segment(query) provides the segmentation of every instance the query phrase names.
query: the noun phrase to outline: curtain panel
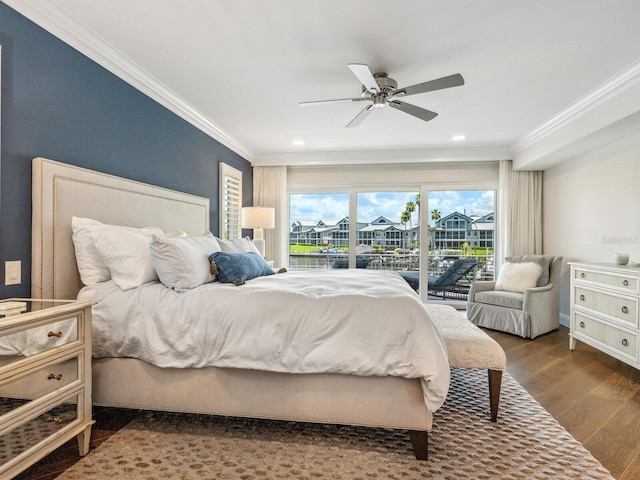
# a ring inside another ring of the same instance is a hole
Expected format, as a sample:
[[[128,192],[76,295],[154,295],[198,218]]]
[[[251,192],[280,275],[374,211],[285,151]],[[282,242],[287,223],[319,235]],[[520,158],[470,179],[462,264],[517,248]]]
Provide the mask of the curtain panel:
[[[512,255],[537,254],[543,254],[542,235],[542,171],[514,171],[511,160],[500,161],[498,200],[498,208],[500,213],[499,224],[500,251],[504,257]]]
[[[283,166],[265,167],[255,166],[253,170],[253,206],[270,207],[275,208],[275,229],[264,229],[266,260],[274,260],[274,267],[288,266],[289,229],[287,225],[289,208],[287,190],[287,168]]]

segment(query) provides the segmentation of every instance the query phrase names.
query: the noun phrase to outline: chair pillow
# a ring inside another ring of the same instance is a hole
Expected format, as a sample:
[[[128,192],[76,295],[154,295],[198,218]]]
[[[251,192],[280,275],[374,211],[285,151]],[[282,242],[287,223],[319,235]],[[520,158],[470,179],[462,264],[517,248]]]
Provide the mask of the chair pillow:
[[[542,272],[537,282],[537,287],[545,286],[549,283],[550,279],[550,262],[549,257],[542,255],[522,255],[520,256],[513,256],[505,258],[506,262],[516,263],[531,262],[538,263],[542,268]]]
[[[216,277],[210,271],[209,255],[213,252],[220,251],[220,246],[211,233],[208,232],[200,236],[154,236],[150,246],[150,252],[153,264],[160,280],[164,285],[179,292],[184,292],[200,285],[214,281]]]
[[[214,271],[218,280],[223,283],[242,283],[257,277],[272,275],[275,273],[260,254],[252,252],[236,253],[216,252],[209,256],[209,260],[211,264],[212,271]]]
[[[506,291],[523,293],[526,289],[536,287],[539,278],[542,273],[542,267],[539,263],[531,262],[521,262],[515,263],[509,262],[505,262],[501,269],[495,286],[495,290],[500,291]]]

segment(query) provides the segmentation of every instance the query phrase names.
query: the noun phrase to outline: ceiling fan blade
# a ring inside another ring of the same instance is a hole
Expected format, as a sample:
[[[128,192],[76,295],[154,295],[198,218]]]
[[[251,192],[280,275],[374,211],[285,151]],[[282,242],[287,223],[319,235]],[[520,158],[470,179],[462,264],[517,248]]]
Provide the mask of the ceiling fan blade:
[[[350,101],[351,102],[364,101],[364,98],[345,98],[343,99],[334,99],[314,101],[300,102],[299,105],[303,107],[312,106],[317,106],[327,104]]]
[[[434,112],[409,104],[395,100],[388,102],[388,105],[403,112],[411,115],[425,121],[429,121],[436,117],[438,114]]]
[[[449,88],[464,85],[464,78],[459,74],[452,75],[422,83],[400,89],[395,92],[395,96],[405,96],[428,92],[436,90]]]
[[[364,119],[368,116],[373,109],[373,105],[368,105],[368,106],[364,108],[361,112],[346,125],[346,128],[349,128],[356,127],[361,124]]]
[[[379,92],[379,87],[369,67],[365,64],[348,64],[348,66],[354,74],[368,91]]]

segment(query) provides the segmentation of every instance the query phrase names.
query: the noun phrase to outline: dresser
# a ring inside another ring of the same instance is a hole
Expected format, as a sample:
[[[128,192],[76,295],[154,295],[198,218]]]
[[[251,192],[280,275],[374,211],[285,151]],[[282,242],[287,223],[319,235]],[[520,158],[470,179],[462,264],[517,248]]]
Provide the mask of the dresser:
[[[639,326],[638,321],[638,306],[640,294],[640,267],[626,265],[579,263],[569,263],[571,267],[571,293],[570,349],[574,350],[577,339],[639,369],[640,361],[638,347]]]
[[[91,302],[11,299],[0,301],[0,478],[11,478],[76,436],[80,455],[88,453],[92,421],[91,406]]]

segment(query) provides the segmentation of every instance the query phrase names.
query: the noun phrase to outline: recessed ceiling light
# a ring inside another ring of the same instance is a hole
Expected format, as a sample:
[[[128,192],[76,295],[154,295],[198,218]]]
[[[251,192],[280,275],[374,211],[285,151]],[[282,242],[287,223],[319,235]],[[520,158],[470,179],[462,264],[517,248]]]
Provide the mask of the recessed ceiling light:
[[[300,139],[297,139],[292,142],[294,146],[300,146],[304,145],[304,141]]]
[[[466,139],[466,136],[464,135],[456,135],[452,137],[453,142],[454,141],[461,141]]]

